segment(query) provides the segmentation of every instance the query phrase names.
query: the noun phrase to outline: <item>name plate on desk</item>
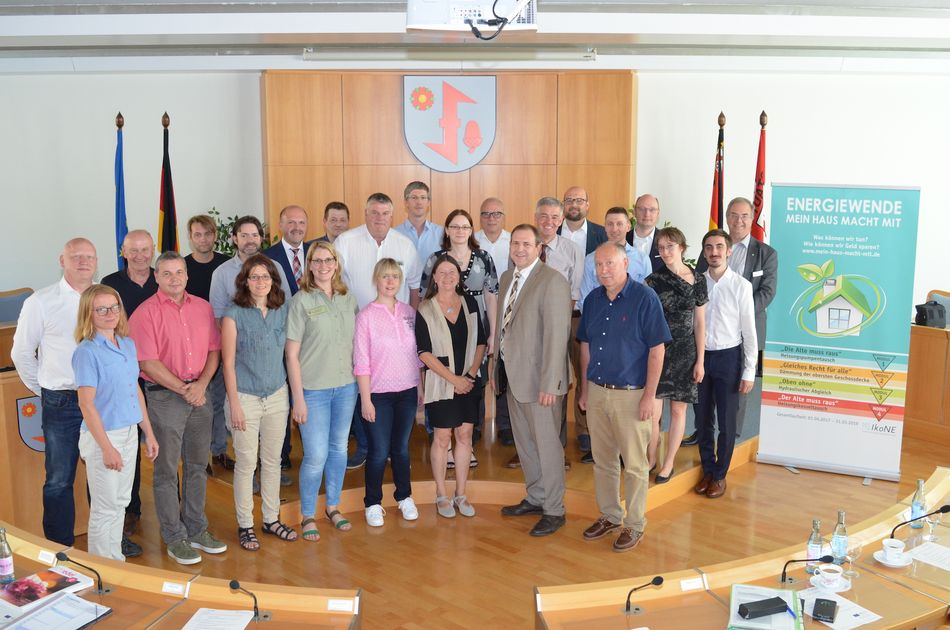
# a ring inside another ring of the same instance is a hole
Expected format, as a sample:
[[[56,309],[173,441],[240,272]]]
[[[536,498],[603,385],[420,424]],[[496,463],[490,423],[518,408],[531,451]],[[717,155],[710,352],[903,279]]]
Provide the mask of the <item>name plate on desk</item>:
[[[354,612],[354,601],[349,599],[328,599],[327,607],[328,611],[341,612]]]

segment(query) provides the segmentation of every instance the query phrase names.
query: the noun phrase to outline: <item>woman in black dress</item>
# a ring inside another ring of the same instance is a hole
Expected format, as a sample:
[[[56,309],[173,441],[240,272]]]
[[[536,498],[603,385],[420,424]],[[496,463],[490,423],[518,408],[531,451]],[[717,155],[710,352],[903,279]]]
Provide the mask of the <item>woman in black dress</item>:
[[[417,313],[415,331],[419,357],[426,367],[423,389],[425,406],[433,432],[430,459],[437,493],[436,505],[439,515],[448,518],[454,517],[456,507],[463,516],[474,516],[475,511],[464,494],[472,448],[472,430],[478,416],[479,371],[486,347],[486,332],[475,299],[465,294],[461,285],[462,272],[457,262],[449,254],[441,254],[435,262],[427,291]],[[448,498],[445,481],[448,451],[453,433],[455,438],[456,483],[454,500]]]
[[[684,433],[687,404],[698,402],[698,383],[704,379],[705,305],[708,300],[705,277],[684,263],[683,254],[687,247],[685,236],[675,226],[657,230],[656,238],[658,253],[665,266],[646,278],[646,284],[654,289],[660,298],[673,340],[666,349],[663,368],[657,390],[657,398],[670,400],[671,421],[665,458],[656,476],[656,484],[667,483],[673,474],[675,456]],[[650,461],[657,462],[659,427],[656,425],[648,456]]]

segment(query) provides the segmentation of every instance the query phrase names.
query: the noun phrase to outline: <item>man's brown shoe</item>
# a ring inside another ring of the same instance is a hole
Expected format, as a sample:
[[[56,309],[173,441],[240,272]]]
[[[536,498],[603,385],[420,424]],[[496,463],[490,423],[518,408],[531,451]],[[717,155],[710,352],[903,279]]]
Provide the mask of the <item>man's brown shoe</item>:
[[[584,539],[592,541],[602,538],[610,532],[620,528],[620,524],[611,523],[606,516],[602,516],[583,532]]]
[[[630,528],[622,527],[620,533],[613,545],[613,550],[616,552],[625,552],[631,550],[639,544],[643,536],[643,531],[635,531]]]
[[[130,538],[136,532],[138,523],[140,518],[140,515],[130,512],[126,512],[124,518],[123,533],[123,537]]]
[[[708,488],[713,481],[712,475],[707,473],[699,483],[695,486],[694,491],[698,494],[702,495],[707,493]]]
[[[520,468],[521,466],[519,455],[516,453],[507,463],[506,461],[505,467],[511,469]]]
[[[725,493],[726,487],[726,479],[715,480],[710,483],[706,492],[706,497],[713,499],[721,497]]]

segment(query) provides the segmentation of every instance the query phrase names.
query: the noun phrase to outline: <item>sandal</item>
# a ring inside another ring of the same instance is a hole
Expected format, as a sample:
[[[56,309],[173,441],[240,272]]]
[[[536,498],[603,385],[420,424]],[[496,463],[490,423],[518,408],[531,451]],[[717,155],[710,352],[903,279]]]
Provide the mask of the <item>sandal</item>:
[[[260,544],[257,538],[253,527],[247,528],[238,528],[239,543],[242,548],[248,551],[258,551],[260,547]]]
[[[339,510],[334,510],[331,512],[325,512],[327,517],[337,530],[342,531],[349,531],[352,526],[350,521],[343,516]]]
[[[456,514],[453,502],[446,496],[437,496],[435,501],[437,509],[437,513],[441,516],[447,518],[454,518]]]
[[[320,541],[320,533],[316,525],[316,520],[312,517],[308,517],[302,521],[301,526],[303,539],[308,541],[315,542]]]
[[[273,535],[285,541],[295,541],[297,538],[297,533],[278,520],[270,523],[263,523],[263,533]]]

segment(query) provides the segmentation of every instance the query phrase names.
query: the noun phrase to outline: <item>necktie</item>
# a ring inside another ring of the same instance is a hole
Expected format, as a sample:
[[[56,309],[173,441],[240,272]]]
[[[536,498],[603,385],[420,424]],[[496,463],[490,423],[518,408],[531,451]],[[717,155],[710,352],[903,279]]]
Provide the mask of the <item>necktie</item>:
[[[298,255],[300,248],[291,248],[293,255],[292,269],[295,281],[299,283],[302,275],[302,270],[300,261]]]
[[[499,341],[500,347],[500,351],[503,357],[504,337],[511,323],[513,311],[513,306],[516,300],[521,274],[517,270],[514,274],[514,278],[511,290],[504,310],[502,328]]]

